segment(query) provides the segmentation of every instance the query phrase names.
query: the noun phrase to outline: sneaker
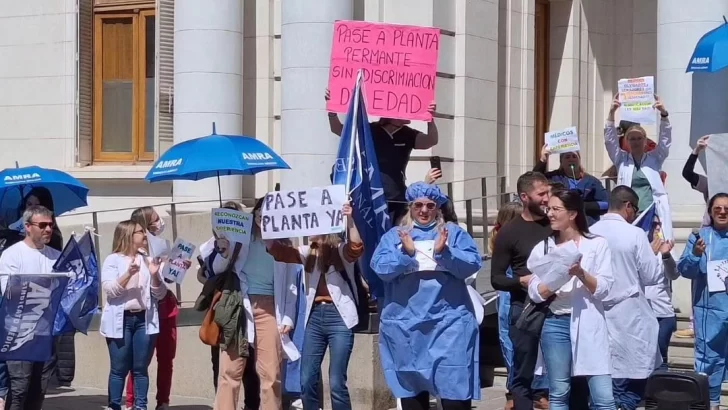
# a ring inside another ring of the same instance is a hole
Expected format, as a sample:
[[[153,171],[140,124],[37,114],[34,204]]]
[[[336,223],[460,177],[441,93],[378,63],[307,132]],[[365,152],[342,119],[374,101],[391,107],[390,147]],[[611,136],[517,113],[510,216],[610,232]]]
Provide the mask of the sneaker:
[[[694,330],[692,329],[686,328],[688,329],[682,329],[675,332],[674,331],[674,336],[678,338],[694,338]]]
[[[290,410],[303,410],[302,400],[300,399],[301,398],[297,399],[291,403]]]

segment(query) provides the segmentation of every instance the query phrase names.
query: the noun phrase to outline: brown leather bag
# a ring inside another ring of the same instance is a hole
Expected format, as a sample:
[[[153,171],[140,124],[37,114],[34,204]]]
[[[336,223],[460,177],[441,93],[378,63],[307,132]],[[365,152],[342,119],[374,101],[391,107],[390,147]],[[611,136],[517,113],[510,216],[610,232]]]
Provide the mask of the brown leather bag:
[[[215,322],[215,312],[214,308],[219,301],[222,295],[222,289],[215,289],[213,297],[210,306],[207,310],[204,317],[199,330],[199,338],[205,345],[214,346],[219,346],[221,329]],[[241,243],[236,243],[234,249],[232,256],[225,271],[220,275],[230,275],[234,274],[234,265],[242,248]]]
[[[219,344],[220,334],[220,328],[214,321],[215,314],[214,307],[220,299],[222,295],[222,291],[216,290],[213,297],[211,305],[206,312],[199,330],[199,338],[205,345],[216,346]]]

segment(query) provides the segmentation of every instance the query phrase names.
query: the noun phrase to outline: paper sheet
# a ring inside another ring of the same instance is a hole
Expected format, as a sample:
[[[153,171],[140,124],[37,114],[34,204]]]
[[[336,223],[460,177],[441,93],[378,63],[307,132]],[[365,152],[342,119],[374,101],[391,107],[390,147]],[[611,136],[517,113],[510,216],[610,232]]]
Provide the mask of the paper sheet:
[[[187,270],[184,266],[184,262],[190,260],[195,249],[195,245],[180,238],[177,238],[171,251],[169,251],[168,256],[169,261],[165,265],[162,274],[164,278],[171,280],[179,284],[183,282]]]
[[[163,258],[168,255],[171,250],[169,242],[163,238],[157,237],[147,232],[147,240],[149,251],[149,256],[153,258]]]
[[[289,360],[293,362],[297,361],[300,357],[300,354],[294,343],[293,343],[288,334],[281,335],[282,346],[285,353]]]
[[[551,292],[555,292],[568,282],[571,278],[568,272],[570,266],[578,262],[582,256],[573,240],[559,246],[549,249],[549,253],[540,258],[530,269],[532,273],[538,277],[541,281]]]
[[[708,261],[707,266],[707,279],[709,292],[722,292],[726,291],[725,281],[728,276],[728,260],[719,260],[715,261]]]
[[[437,270],[437,264],[434,258],[434,240],[425,240],[421,241],[414,241],[415,250],[416,250],[415,258],[419,265],[418,271],[430,271]]]
[[[710,137],[706,151],[706,162],[709,197],[721,192],[728,192],[728,134],[713,134]]]
[[[204,259],[206,258],[213,252],[215,244],[215,238],[213,237],[199,246],[199,252],[200,256]]]

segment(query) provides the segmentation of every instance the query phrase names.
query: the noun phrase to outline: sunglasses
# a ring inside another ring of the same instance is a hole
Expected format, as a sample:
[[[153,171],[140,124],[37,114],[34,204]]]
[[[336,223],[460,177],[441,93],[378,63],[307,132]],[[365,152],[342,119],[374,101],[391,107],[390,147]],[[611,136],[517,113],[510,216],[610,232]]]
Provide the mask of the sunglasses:
[[[723,213],[728,212],[728,207],[724,206],[714,206],[711,210],[715,213],[719,213],[719,212]]]
[[[413,205],[414,209],[419,210],[423,208],[424,207],[428,210],[435,210],[437,205],[433,202],[424,203],[420,202],[415,202]]]
[[[639,214],[639,207],[635,204],[631,202],[627,201],[626,204],[630,205],[634,211],[635,213]]]
[[[36,226],[42,230],[44,230],[47,228],[54,228],[55,224],[52,222],[40,222],[38,223],[29,223],[31,224],[29,225]]]

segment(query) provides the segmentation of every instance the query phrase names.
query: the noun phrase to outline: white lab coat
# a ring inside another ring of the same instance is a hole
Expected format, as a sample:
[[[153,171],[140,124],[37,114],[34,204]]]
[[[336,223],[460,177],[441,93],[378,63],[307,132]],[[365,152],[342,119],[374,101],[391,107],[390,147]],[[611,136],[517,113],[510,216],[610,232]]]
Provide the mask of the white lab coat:
[[[662,222],[662,231],[666,240],[674,240],[671,212],[666,190],[659,173],[665,160],[668,156],[672,140],[671,135],[672,127],[667,119],[662,119],[659,124],[659,132],[657,144],[655,149],[642,155],[641,168],[652,188],[656,212]],[[617,185],[631,186],[635,164],[631,154],[621,149],[614,122],[606,121],[604,133],[605,146],[610,159],[618,170]]]
[[[652,309],[645,295],[645,287],[659,284],[664,278],[662,271],[661,255],[655,255],[644,231],[627,222],[618,214],[608,213],[590,228],[591,232],[606,239],[611,249],[614,284],[608,296],[603,300],[609,333],[610,348],[612,357],[612,378],[646,379],[662,362],[658,346],[659,325]]]
[[[606,239],[599,237],[581,238],[578,248],[582,256],[581,265],[584,270],[597,278],[597,291],[592,295],[578,278],[573,278],[559,290],[566,291],[571,291],[571,302],[572,310],[570,330],[572,353],[572,375],[577,376],[608,375],[611,371],[608,329],[601,300],[607,296],[614,281],[611,262],[611,255]],[[538,292],[539,278],[534,275],[530,280],[528,289],[529,297],[536,303],[545,301]],[[535,262],[544,255],[544,248],[542,241],[533,248],[526,265],[530,270]],[[553,249],[556,245],[550,236],[549,240],[549,249]]]

